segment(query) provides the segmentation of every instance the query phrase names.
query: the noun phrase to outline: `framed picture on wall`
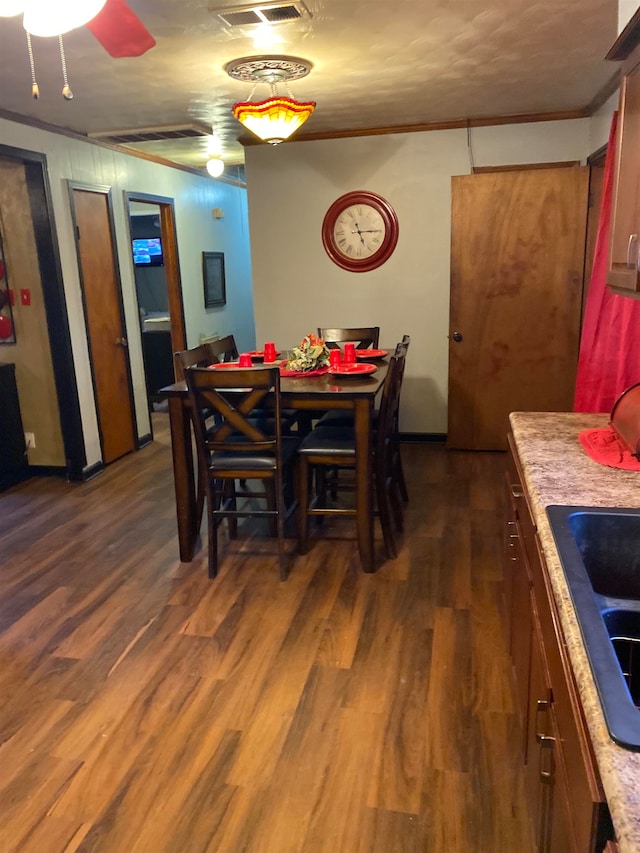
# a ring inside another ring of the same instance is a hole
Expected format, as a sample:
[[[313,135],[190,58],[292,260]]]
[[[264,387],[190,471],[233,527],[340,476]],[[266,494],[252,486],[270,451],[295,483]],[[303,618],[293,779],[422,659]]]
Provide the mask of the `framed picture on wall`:
[[[226,303],[226,292],[224,258],[224,253],[220,252],[202,252],[202,259],[203,267],[204,301],[205,307],[213,307],[224,306]]]

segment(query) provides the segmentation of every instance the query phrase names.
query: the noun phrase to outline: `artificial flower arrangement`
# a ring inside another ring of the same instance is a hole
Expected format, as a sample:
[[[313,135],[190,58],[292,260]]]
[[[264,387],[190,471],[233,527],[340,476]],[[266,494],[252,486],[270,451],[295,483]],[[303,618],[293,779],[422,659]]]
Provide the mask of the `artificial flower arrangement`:
[[[299,346],[292,348],[288,355],[287,369],[292,371],[309,372],[329,365],[329,349],[323,340],[314,334],[310,333],[304,337]]]

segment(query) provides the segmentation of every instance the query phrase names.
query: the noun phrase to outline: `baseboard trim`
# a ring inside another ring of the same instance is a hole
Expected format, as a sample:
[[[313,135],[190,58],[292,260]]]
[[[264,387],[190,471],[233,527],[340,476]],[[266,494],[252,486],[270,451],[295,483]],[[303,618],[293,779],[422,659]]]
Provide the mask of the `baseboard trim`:
[[[34,477],[54,477],[67,478],[67,471],[65,467],[51,466],[31,465],[0,476],[0,491],[3,491],[13,486],[26,481]]]
[[[153,442],[153,437],[151,433],[148,433],[138,437],[137,442],[137,449],[139,450],[147,446]]]
[[[104,463],[101,461],[99,461],[90,466],[83,468],[81,477],[78,479],[82,482],[86,482],[104,471]]]
[[[447,435],[442,433],[399,433],[398,438],[400,442],[419,442],[442,443],[446,442]]]

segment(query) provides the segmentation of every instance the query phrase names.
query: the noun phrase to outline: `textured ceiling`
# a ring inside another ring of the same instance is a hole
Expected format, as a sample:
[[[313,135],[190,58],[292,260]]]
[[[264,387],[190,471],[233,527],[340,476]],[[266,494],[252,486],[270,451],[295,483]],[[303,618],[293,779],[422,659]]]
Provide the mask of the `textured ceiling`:
[[[84,133],[198,122],[215,130],[223,157],[230,163],[242,163],[244,150],[237,137],[247,135],[230,114],[232,103],[249,97],[250,85],[230,79],[222,67],[232,59],[249,55],[288,54],[309,60],[313,65],[310,75],[289,85],[294,98],[317,101],[316,111],[298,135],[318,134],[465,119],[584,109],[608,85],[618,66],[603,59],[617,35],[617,0],[495,0],[305,0],[309,14],[293,22],[268,26],[227,27],[214,12],[215,0],[128,0],[158,44],[141,58],[111,59],[85,27],[63,37],[73,100],[64,101],[57,39],[33,38],[36,69],[41,95],[39,101],[32,100],[25,38],[20,18],[0,18],[0,109]],[[145,143],[143,150],[192,166],[201,167],[207,158],[207,140]],[[254,99],[267,97],[268,86],[257,87]],[[241,8],[248,3],[228,0],[223,8]]]

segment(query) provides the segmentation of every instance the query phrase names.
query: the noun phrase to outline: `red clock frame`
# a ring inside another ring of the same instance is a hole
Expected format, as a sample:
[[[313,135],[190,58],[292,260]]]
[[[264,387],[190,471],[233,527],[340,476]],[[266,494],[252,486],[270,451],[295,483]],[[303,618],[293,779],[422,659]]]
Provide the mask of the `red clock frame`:
[[[355,272],[366,272],[379,267],[387,261],[395,249],[399,233],[399,225],[397,216],[392,206],[382,197],[372,192],[366,191],[354,191],[345,194],[335,200],[326,212],[322,225],[322,242],[329,257],[335,264],[348,271]],[[337,246],[334,235],[334,227],[337,220],[344,209],[355,204],[365,204],[376,209],[382,218],[385,226],[385,236],[378,250],[372,255],[363,259],[350,258],[344,255]]]

